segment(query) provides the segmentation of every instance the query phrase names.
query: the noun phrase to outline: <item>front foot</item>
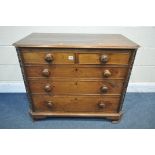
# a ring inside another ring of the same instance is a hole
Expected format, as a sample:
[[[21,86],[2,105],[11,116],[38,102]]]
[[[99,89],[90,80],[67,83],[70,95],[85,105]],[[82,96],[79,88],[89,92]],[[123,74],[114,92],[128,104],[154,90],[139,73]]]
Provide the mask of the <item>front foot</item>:
[[[34,120],[32,121],[42,120],[40,119],[45,119],[47,117],[43,116],[38,116],[40,115],[36,116],[38,115],[33,116],[35,115],[31,116],[31,118]]]
[[[110,116],[106,118],[109,120],[111,120],[112,123],[115,124],[119,123],[121,121],[123,113],[121,111],[120,115],[116,116]]]
[[[40,119],[45,119],[46,117],[47,116],[39,115],[35,115],[30,112],[29,113],[29,114],[33,121],[42,120]]]

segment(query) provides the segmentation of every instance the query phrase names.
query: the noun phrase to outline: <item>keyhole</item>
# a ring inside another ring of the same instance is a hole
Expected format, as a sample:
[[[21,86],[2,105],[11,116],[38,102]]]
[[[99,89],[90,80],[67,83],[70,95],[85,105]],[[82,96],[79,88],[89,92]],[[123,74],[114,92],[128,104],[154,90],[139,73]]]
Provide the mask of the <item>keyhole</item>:
[[[75,71],[78,71],[78,68],[76,68]]]

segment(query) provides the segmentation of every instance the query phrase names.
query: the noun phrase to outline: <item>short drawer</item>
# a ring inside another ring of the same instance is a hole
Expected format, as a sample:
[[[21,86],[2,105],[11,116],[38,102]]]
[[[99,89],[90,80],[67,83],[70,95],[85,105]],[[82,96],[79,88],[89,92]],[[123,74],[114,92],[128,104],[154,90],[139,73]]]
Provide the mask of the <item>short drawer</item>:
[[[123,85],[123,80],[111,80],[93,81],[78,81],[70,79],[66,80],[55,81],[45,80],[29,80],[29,84],[31,92],[34,93],[41,93],[48,94],[46,93],[53,94],[121,94],[122,89]]]
[[[106,64],[121,65],[127,65],[129,63],[129,59],[130,55],[128,52],[124,53],[113,53],[107,52],[103,52],[101,53],[79,53],[78,56],[78,60],[79,64],[100,64],[104,65]]]
[[[47,65],[44,65],[40,66],[25,66],[25,70],[28,77],[31,78],[39,77],[46,78],[50,77],[51,78],[69,77],[74,78],[74,77],[81,78],[118,78],[125,78],[126,75],[128,70],[128,67],[105,67],[101,66],[95,67],[85,67],[83,66],[79,67],[68,65],[70,66],[64,66],[50,65],[52,66]]]
[[[66,50],[62,49],[57,50],[55,49],[51,50],[43,49],[35,49],[33,50],[25,49],[22,51],[22,55],[24,62],[24,64],[74,64],[75,62],[75,54],[72,52],[75,50],[68,50],[70,49]]]
[[[32,97],[33,101],[33,105],[35,113],[36,112],[76,112],[102,112],[104,113],[117,112],[119,102],[120,98],[118,97],[109,97],[87,96],[57,96],[39,95],[33,95]]]

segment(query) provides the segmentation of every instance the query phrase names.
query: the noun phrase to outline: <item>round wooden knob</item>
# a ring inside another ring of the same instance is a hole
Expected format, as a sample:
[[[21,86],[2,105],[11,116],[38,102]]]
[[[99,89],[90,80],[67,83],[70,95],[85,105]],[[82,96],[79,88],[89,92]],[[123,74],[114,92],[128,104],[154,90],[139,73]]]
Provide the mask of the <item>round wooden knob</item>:
[[[104,77],[110,77],[111,76],[111,72],[109,70],[105,70],[103,74]]]
[[[46,53],[45,60],[46,62],[50,63],[54,60],[52,55],[49,53],[47,55]]]
[[[46,92],[51,92],[52,88],[50,84],[46,84],[44,88]]]
[[[47,101],[47,106],[52,107],[53,107],[53,102],[51,101]]]
[[[99,108],[105,108],[106,105],[105,104],[102,100],[100,103],[98,103]]]
[[[106,93],[108,91],[108,87],[104,85],[104,86],[101,87],[101,91],[102,93]]]
[[[107,63],[109,58],[108,57],[107,55],[102,55],[100,60],[101,60],[102,63]]]
[[[43,69],[42,74],[43,76],[48,77],[50,76],[50,72],[49,69]]]

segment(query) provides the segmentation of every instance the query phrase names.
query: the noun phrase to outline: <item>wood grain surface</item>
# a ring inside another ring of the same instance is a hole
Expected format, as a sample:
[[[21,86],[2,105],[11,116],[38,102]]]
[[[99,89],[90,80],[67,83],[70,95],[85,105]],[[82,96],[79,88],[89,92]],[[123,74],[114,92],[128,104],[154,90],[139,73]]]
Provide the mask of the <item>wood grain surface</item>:
[[[119,101],[119,97],[108,97],[90,96],[57,96],[41,95],[43,96],[37,95],[33,95],[32,97],[33,99],[35,112],[59,112],[63,113],[68,112],[92,112],[92,110],[95,114],[97,112],[108,113],[117,112],[118,105]],[[104,108],[99,106],[101,102],[105,104]],[[52,102],[52,106],[50,105],[48,105],[48,101],[50,101]]]
[[[64,65],[39,65],[33,66],[35,65],[28,65],[30,66],[25,66],[25,68],[26,74],[28,78],[46,78],[44,79],[51,78],[76,78],[95,78],[116,79],[124,79],[126,75],[128,68],[129,67],[115,67],[117,66],[110,67],[96,66],[91,66],[91,67],[87,65],[88,66],[80,65],[77,66],[73,65],[66,66]],[[106,76],[104,75],[107,70],[112,74],[108,77],[104,77]],[[48,71],[49,72],[48,76],[43,75],[44,71]]]
[[[27,48],[26,49],[24,48],[22,53],[25,65],[26,64],[100,64],[104,65],[108,64],[119,65],[127,65],[129,61],[130,56],[130,52],[128,50],[124,50],[119,52],[114,52],[117,50],[93,50],[91,49],[87,50],[83,50],[65,49],[37,49],[35,50]],[[102,55],[106,55],[108,57],[108,61],[106,63],[102,63],[101,60]],[[45,59],[48,54],[51,54],[53,61],[50,63],[45,60]]]
[[[28,36],[13,44],[14,46],[19,47],[52,47],[63,48],[108,48],[131,49],[136,49],[140,46],[135,43],[122,35],[118,34],[77,34],[79,33],[74,34],[68,33],[69,34],[57,33],[33,33]]]
[[[39,93],[48,94],[48,93],[57,95],[58,94],[93,94],[117,94],[117,95],[121,94],[121,93],[123,86],[123,80],[98,80],[94,81],[90,80],[88,81],[85,80],[81,81],[78,79],[68,79],[58,80],[58,79],[54,81],[47,79],[48,80],[41,79],[43,80],[38,80],[34,79],[36,80],[30,80],[28,81],[30,89],[32,93]],[[108,87],[108,89],[107,93],[102,93],[100,89],[101,89],[102,86],[104,86]],[[51,91],[47,92],[45,90],[46,85],[50,85],[51,89]]]

